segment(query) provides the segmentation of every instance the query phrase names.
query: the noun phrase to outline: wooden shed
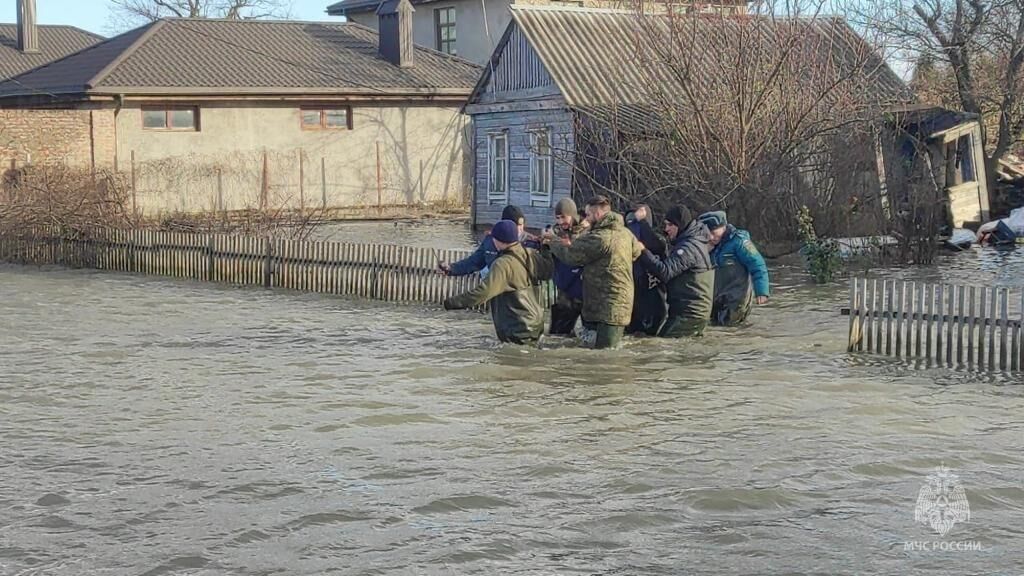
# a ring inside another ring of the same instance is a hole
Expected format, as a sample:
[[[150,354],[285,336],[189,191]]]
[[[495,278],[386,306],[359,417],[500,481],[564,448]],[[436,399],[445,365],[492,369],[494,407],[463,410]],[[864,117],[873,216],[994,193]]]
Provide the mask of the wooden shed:
[[[914,184],[920,181],[945,201],[947,225],[958,229],[972,223],[979,224],[990,219],[988,182],[980,121],[977,115],[929,106],[915,106],[890,110],[886,116],[888,131],[880,136],[878,150],[879,178],[883,208],[888,212],[910,202]]]

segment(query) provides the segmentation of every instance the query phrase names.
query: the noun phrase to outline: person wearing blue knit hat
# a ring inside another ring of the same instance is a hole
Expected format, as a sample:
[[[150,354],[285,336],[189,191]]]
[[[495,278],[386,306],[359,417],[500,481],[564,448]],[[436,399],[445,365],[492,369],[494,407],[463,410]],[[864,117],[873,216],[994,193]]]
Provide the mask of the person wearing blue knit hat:
[[[714,296],[711,321],[714,325],[731,326],[742,323],[749,315],[753,300],[762,305],[767,303],[770,290],[768,268],[763,258],[750,238],[749,232],[738,229],[727,221],[726,213],[722,211],[702,213],[698,218],[710,229],[712,250],[711,258],[716,270]]]
[[[532,344],[538,342],[544,330],[545,311],[541,303],[540,285],[552,277],[554,264],[549,252],[524,247],[520,241],[520,230],[516,221],[502,219],[492,228],[490,237],[499,253],[490,266],[490,273],[474,288],[464,293],[445,300],[443,304],[446,310],[473,308],[490,302],[490,309],[497,337],[503,342],[519,344]]]

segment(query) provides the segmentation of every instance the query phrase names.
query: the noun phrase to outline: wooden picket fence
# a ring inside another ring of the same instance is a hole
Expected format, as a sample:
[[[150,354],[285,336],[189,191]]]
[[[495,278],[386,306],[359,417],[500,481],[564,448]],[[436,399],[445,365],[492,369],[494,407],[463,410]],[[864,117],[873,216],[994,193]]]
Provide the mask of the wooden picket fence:
[[[22,264],[52,265],[164,276],[202,281],[343,295],[401,303],[437,303],[471,288],[479,282],[479,275],[449,277],[436,274],[438,260],[454,262],[468,255],[468,251],[442,250],[396,245],[347,243],[260,238],[232,235],[180,233],[145,230],[97,229],[86,234],[69,235],[55,229],[44,229],[14,236],[0,236],[0,261]],[[544,304],[548,307],[554,300],[554,288],[548,281],[542,290]]]
[[[1017,289],[935,284],[861,278],[850,281],[849,308],[843,308],[842,313],[849,316],[848,351],[865,351],[898,357],[927,359],[937,365],[973,367],[980,370],[1017,371],[1024,369],[1024,336],[1021,331],[1024,309],[1024,291]]]

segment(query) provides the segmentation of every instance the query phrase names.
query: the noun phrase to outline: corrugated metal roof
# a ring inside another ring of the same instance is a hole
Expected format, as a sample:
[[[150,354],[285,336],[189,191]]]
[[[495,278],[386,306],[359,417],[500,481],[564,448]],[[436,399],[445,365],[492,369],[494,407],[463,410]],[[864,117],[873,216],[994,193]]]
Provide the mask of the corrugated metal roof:
[[[30,54],[21,53],[17,48],[17,24],[0,24],[0,80],[10,78],[69,55],[102,41],[102,37],[71,26],[63,26],[43,25],[38,27],[39,41],[39,52]]]
[[[863,76],[861,86],[870,96],[892,101],[907,100],[909,93],[904,84],[872,49],[842,20],[822,18],[804,19],[780,19],[762,17],[678,16],[672,25],[664,15],[641,16],[633,12],[614,10],[512,6],[513,26],[519,26],[557,83],[568,104],[575,108],[595,110],[598,116],[611,105],[651,103],[653,94],[677,92],[685,88],[704,101],[713,101],[723,82],[714,82],[715,74],[728,74],[727,68],[735,65],[726,58],[736,54],[736,38],[759,42],[764,50],[797,50],[801,56],[796,61],[806,75],[825,73],[838,77],[853,72]],[[669,65],[660,64],[658,58],[679,56],[665,49],[680,32],[690,35],[676,44],[693,50],[687,59]],[[741,32],[740,26],[753,28],[753,33]]]
[[[61,95],[94,94],[184,94],[207,95],[258,94],[301,94],[468,95],[480,73],[478,65],[418,46],[414,68],[398,68],[378,56],[378,33],[354,23],[326,23],[246,20],[164,19],[111,39],[99,45],[16,78],[16,82],[0,83],[0,97],[40,94]]]

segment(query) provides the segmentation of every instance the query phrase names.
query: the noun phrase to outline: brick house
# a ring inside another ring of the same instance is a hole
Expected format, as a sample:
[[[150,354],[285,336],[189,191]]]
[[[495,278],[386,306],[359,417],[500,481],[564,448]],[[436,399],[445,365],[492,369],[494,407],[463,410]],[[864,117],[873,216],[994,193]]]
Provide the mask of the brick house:
[[[31,70],[65,57],[103,41],[102,37],[71,26],[37,25],[34,0],[18,0],[17,6],[18,22],[14,24],[0,24],[0,81],[7,81]],[[38,114],[39,121],[30,123],[16,122],[9,112],[0,110],[0,159],[15,159],[14,142],[33,142],[29,147],[44,156],[62,152],[51,147],[52,141],[74,139],[76,134],[87,135],[87,118],[76,112],[57,110]],[[80,148],[84,150],[88,139],[83,139]]]
[[[148,213],[251,208],[268,200],[278,206],[314,206],[331,208],[372,204],[403,205],[458,200],[466,197],[470,173],[466,121],[460,111],[479,76],[479,67],[458,58],[412,45],[409,0],[391,0],[378,10],[381,34],[359,24],[256,20],[160,19],[0,83],[0,122],[15,138],[0,149],[0,162],[57,162],[94,169],[110,168],[132,175],[140,207]]]

